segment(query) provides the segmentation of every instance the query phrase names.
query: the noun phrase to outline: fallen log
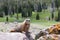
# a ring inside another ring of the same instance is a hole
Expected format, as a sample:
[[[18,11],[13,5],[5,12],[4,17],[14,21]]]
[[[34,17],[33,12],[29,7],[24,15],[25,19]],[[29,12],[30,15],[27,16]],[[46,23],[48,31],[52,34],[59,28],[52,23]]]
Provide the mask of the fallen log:
[[[52,26],[51,27],[44,30],[42,30],[36,35],[35,40],[39,39],[41,36],[53,34],[59,34],[60,36],[60,23],[58,24],[56,24]],[[55,37],[54,36],[54,38],[55,38]]]
[[[50,35],[45,35],[40,37],[38,40],[60,40],[60,35],[54,34],[48,34]]]

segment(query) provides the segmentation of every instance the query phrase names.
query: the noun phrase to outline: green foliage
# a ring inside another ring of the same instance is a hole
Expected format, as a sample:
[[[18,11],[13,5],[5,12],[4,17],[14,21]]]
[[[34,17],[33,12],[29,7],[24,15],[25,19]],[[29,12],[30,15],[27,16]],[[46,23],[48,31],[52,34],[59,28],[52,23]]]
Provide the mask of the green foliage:
[[[57,9],[57,11],[59,7],[59,3],[58,0],[55,0],[55,6]]]
[[[56,21],[60,21],[60,8],[58,11],[58,16]]]
[[[58,1],[58,5],[60,6],[60,0],[56,0]]]

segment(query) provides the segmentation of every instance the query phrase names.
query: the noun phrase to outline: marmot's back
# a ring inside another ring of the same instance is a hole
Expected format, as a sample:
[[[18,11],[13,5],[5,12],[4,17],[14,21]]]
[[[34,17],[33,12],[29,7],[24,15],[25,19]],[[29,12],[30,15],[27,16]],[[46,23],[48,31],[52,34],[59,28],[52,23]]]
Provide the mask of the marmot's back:
[[[17,24],[16,27],[9,31],[12,32],[22,32],[24,27],[23,28],[23,24]]]

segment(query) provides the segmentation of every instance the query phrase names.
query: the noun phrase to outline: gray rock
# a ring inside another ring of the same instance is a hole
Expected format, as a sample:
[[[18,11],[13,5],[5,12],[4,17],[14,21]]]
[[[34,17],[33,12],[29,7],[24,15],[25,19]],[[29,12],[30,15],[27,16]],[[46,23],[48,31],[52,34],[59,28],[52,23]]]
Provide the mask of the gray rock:
[[[28,39],[24,34],[18,33],[6,33],[0,32],[0,40],[28,40]]]

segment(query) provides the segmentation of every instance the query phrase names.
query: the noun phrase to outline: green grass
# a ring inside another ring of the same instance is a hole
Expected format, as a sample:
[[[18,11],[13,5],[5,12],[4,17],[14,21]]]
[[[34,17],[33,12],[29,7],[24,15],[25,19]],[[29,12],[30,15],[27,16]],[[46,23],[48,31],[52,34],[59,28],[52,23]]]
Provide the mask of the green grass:
[[[44,11],[42,12],[32,12],[32,16],[30,17],[31,21],[31,23],[34,23],[43,24],[47,25],[48,24],[46,23],[51,24],[57,23],[57,22],[53,20],[54,21],[50,21],[46,20],[46,17],[50,17],[51,19],[51,14],[47,9],[44,13]],[[10,17],[9,15],[9,22],[13,22],[16,21],[16,15],[16,14],[12,16],[14,17]],[[20,13],[19,15],[18,13],[19,20],[17,21],[21,22],[26,18],[22,18]],[[0,22],[5,22],[6,21],[6,17],[1,18],[0,16]],[[36,20],[36,14],[39,13],[40,19],[41,20]],[[55,17],[57,17],[57,13],[59,12],[55,11]]]
[[[3,17],[0,17],[0,22],[4,22],[5,21],[5,17],[1,18]]]

